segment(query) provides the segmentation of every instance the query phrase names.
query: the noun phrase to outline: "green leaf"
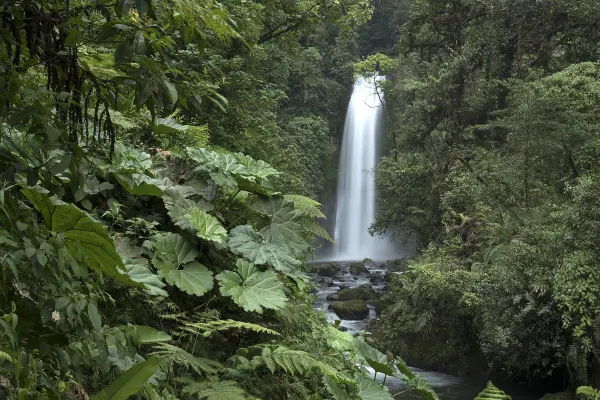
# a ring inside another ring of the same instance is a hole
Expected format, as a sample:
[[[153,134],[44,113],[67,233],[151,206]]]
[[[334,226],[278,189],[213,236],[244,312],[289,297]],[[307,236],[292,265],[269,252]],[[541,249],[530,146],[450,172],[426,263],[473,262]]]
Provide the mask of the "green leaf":
[[[67,249],[72,256],[84,262],[91,268],[99,271],[112,278],[129,285],[144,288],[143,284],[133,281],[125,272],[125,267],[115,248],[114,244],[107,232],[100,222],[95,220],[91,216],[74,205],[51,199],[45,194],[39,192],[34,189],[22,189],[23,193],[42,214],[45,220],[48,230],[62,235]]]
[[[163,288],[166,286],[161,277],[151,271],[148,267],[146,259],[141,259],[141,262],[129,263],[125,263],[125,267],[127,271],[128,276],[134,281],[144,285],[148,294],[155,296],[161,296],[165,297],[169,295]]]
[[[438,396],[435,392],[430,386],[428,382],[422,377],[417,375],[407,381],[408,386],[411,390],[415,391],[420,394],[423,399],[428,400],[439,400]],[[508,400],[511,398],[507,396]]]
[[[192,227],[198,237],[216,242],[221,244],[227,237],[227,232],[218,219],[210,215],[195,206],[189,210],[184,216],[189,224],[182,224],[186,227]]]
[[[176,286],[183,291],[191,295],[201,296],[213,288],[213,273],[210,271],[203,265],[197,262],[191,262],[178,269],[173,269],[167,273],[161,269],[161,273],[165,278],[168,283]]]
[[[99,313],[96,305],[95,302],[91,301],[88,304],[87,312],[88,310],[88,316],[94,328],[94,329],[99,330],[101,329],[101,317]]]
[[[163,332],[150,327],[137,325],[129,325],[122,328],[133,340],[136,345],[150,344],[164,342],[172,340],[171,336]]]
[[[358,384],[358,395],[361,400],[394,400],[393,396],[389,392],[388,388],[379,383],[375,381],[371,378],[363,375],[356,375],[356,380]]]
[[[186,132],[188,130],[188,126],[179,124],[175,119],[171,118],[157,118],[152,128],[154,133],[161,135],[177,134],[182,132]]]
[[[271,309],[278,309],[284,307],[287,299],[283,290],[283,285],[278,278],[277,274],[272,271],[261,272],[257,270],[254,264],[245,260],[238,260],[236,264],[237,266],[237,271],[225,271],[216,276],[220,286],[221,295],[232,297],[235,302],[246,311],[254,311],[262,314],[264,308]]]
[[[295,210],[292,202],[284,200],[279,203],[276,199],[270,206],[266,207],[263,205],[265,211],[272,213],[271,224],[266,226],[260,231],[266,241],[286,249],[288,253],[297,258],[304,258],[309,248],[310,247],[303,237],[303,226],[299,223],[302,218],[298,211]]]
[[[388,360],[388,357],[383,353],[367,344],[363,338],[359,338],[356,342],[358,351],[359,353],[365,360],[376,372],[385,374],[391,376],[393,376],[396,372],[393,365],[393,360]]]
[[[163,191],[170,184],[165,180],[155,179],[143,174],[133,174],[129,176],[124,174],[116,173],[115,177],[121,186],[126,190],[133,195],[139,195],[137,196],[145,195],[159,197],[163,196]]]
[[[257,178],[263,180],[273,177],[279,176],[279,172],[267,163],[261,160],[256,160],[249,156],[241,153],[235,153],[234,156],[240,164],[246,167],[246,171],[244,175],[250,178]]]
[[[164,232],[153,236],[150,241],[153,247],[155,253],[155,257],[153,263],[157,269],[164,269],[168,270],[175,269],[184,264],[194,261],[200,255],[195,246],[180,235],[175,233],[168,233]]]
[[[173,233],[162,233],[152,237],[151,241],[155,254],[153,261],[154,265],[169,284],[177,286],[181,290],[187,293],[200,296],[204,294],[213,287],[213,279],[212,272],[194,259],[200,254],[195,247],[180,235]]]
[[[188,156],[198,163],[203,167],[207,168],[212,171],[220,172],[226,174],[244,173],[247,168],[240,164],[234,156],[230,154],[223,154],[205,149],[193,149],[188,147],[187,150]]]
[[[156,371],[158,366],[159,360],[157,357],[151,357],[146,361],[136,365],[123,373],[108,386],[104,388],[101,392],[93,396],[91,400],[126,400],[131,396],[139,392],[149,379]]]
[[[228,244],[231,251],[257,264],[267,264],[282,272],[287,273],[295,271],[302,265],[301,261],[294,258],[289,255],[286,250],[273,244],[266,242],[261,234],[248,225],[241,225],[231,229]]]

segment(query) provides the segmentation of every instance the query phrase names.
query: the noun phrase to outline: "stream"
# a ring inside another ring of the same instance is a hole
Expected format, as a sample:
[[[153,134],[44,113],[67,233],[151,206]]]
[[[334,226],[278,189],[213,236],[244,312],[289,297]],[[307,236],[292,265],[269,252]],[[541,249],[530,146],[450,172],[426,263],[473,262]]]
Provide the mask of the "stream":
[[[330,302],[327,296],[336,292],[342,288],[353,288],[363,285],[370,285],[376,293],[381,294],[385,288],[384,276],[387,271],[379,265],[365,266],[369,271],[369,275],[352,275],[349,271],[349,267],[340,263],[342,270],[332,278],[322,277],[314,273],[309,274],[317,286],[316,299],[313,308],[325,312],[329,321],[340,320],[336,313],[328,308]],[[485,380],[458,377],[442,373],[423,370],[410,367],[414,372],[419,374],[427,380],[442,400],[472,400],[486,385]],[[363,320],[345,320],[341,319],[340,326],[346,328],[348,332],[355,333],[364,329],[368,320],[376,317],[375,309],[370,307],[369,316]],[[385,384],[389,388],[391,393],[399,393],[407,389],[405,383],[395,378],[388,377]],[[518,389],[502,387],[505,391],[511,395],[513,400],[535,400],[540,397],[524,394],[520,394]],[[417,393],[407,392],[396,396],[397,399],[422,399]],[[377,376],[378,381],[383,381],[383,376]],[[373,284],[370,277],[375,277]]]

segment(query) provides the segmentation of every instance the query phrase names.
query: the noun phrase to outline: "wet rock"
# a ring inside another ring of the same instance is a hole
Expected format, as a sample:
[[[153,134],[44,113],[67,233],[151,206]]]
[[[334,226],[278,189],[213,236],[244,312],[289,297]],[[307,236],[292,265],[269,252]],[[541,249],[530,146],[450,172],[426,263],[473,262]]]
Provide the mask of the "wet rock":
[[[341,269],[341,267],[335,263],[327,263],[325,264],[318,264],[310,265],[307,272],[317,273],[321,277],[333,277],[339,273]]]
[[[362,300],[365,301],[369,300],[371,298],[371,294],[366,288],[360,287],[350,288],[341,290],[337,292],[340,301]]]
[[[375,262],[369,258],[365,258],[362,263],[364,267],[372,268],[376,266]]]
[[[351,278],[356,281],[358,281],[358,279],[360,278],[356,277]]]
[[[350,301],[337,301],[329,304],[329,308],[335,312],[341,319],[350,320],[361,320],[367,318],[369,314],[369,308],[366,301],[360,300],[352,300]]]
[[[350,285],[341,283],[337,286],[341,289],[339,290],[345,289],[349,289],[350,287]]]
[[[407,269],[410,258],[400,258],[402,259],[398,259],[392,260],[387,262],[386,267],[388,271],[393,272],[405,272]]]
[[[379,284],[384,282],[384,278],[385,279],[383,274],[377,273],[379,274],[372,274],[370,278],[370,282],[373,284]]]
[[[329,301],[338,301],[339,299],[339,292],[335,292],[337,293],[332,293],[327,296],[326,299]]]
[[[331,287],[335,286],[334,281],[333,279],[324,279],[324,283],[327,287]]]
[[[350,264],[349,269],[349,273],[355,275],[359,275],[366,274],[369,272],[368,270],[363,263],[358,262]]]

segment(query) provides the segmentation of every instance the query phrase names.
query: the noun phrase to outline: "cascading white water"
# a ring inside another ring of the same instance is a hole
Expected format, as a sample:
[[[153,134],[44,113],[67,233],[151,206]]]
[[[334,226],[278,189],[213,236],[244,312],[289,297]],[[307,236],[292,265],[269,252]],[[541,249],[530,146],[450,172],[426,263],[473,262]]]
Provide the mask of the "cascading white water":
[[[380,97],[375,88],[375,82],[359,78],[355,83],[346,118],[340,158],[338,181],[336,214],[334,238],[335,242],[329,259],[341,261],[360,260],[367,258],[375,260],[385,260],[399,257],[399,248],[389,237],[374,237],[369,234],[368,229],[375,219],[376,206],[375,201],[376,197],[373,170],[377,163],[379,137],[383,132],[383,111]]]

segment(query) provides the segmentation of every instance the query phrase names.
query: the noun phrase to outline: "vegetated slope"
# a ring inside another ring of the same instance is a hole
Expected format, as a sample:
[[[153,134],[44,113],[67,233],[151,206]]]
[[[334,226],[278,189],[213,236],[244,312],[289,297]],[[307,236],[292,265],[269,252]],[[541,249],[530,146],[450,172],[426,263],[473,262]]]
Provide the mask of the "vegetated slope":
[[[411,263],[411,270],[393,283],[382,322],[373,328],[382,346],[405,352],[409,360],[453,371],[486,371],[520,377],[547,377],[567,371],[572,384],[585,384],[597,370],[600,274],[596,271],[600,256],[597,240],[600,215],[597,198],[600,193],[598,144],[600,93],[599,4],[594,1],[561,1],[541,2],[517,1],[484,2],[427,0],[414,2],[393,56],[373,55],[359,67],[364,74],[378,67],[389,79],[381,84],[385,90],[389,132],[395,144],[377,170],[381,210],[373,230],[402,226],[418,236],[424,253]]]

